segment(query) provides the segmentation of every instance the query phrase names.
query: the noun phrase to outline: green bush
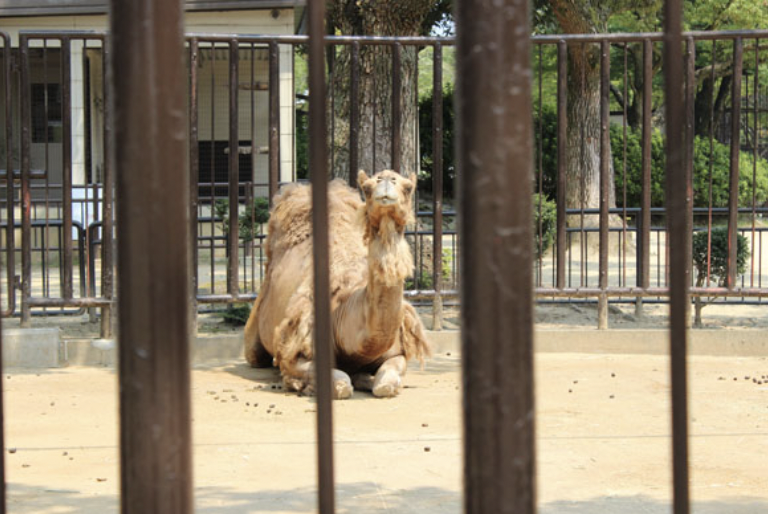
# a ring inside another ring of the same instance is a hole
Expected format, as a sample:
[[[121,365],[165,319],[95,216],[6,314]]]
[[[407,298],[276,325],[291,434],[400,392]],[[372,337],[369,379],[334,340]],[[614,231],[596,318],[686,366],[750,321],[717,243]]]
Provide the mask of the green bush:
[[[722,286],[727,278],[728,246],[728,227],[717,227],[712,229],[711,238],[710,278]],[[698,273],[697,287],[701,287],[705,283],[707,276],[707,261],[708,231],[698,231],[693,236],[693,261]],[[737,274],[743,274],[746,269],[746,262],[749,255],[748,241],[745,236],[737,234]]]
[[[236,326],[241,326],[246,324],[252,308],[250,304],[244,303],[246,304],[229,304],[226,309],[222,314],[224,322]]]
[[[556,233],[557,211],[555,202],[538,194],[533,194],[534,224],[534,251],[537,259],[543,256],[552,245],[553,245]],[[539,232],[539,224],[541,224],[541,240]],[[541,210],[539,210],[539,203],[541,197]]]
[[[712,174],[712,206],[717,207],[724,207],[728,205],[730,177],[730,147],[714,140],[711,153],[709,138],[696,137],[694,141],[694,207],[707,207],[709,203],[709,188],[710,166]],[[626,166],[627,170],[627,207],[639,206],[641,202],[641,184],[642,162],[641,132],[628,130]],[[663,136],[660,131],[654,130],[651,139],[651,203],[654,208],[664,206],[665,196],[665,144]],[[611,141],[615,178],[617,206],[623,206],[624,162],[623,128],[619,126],[611,126]],[[739,206],[752,206],[753,174],[755,161],[752,155],[740,153]],[[756,171],[755,192],[756,201],[759,206],[768,199],[768,162],[758,157]]]
[[[259,197],[254,199],[252,206],[253,212],[252,216],[251,208],[247,208],[238,215],[238,225],[239,239],[244,242],[249,242],[256,238],[259,234],[259,230],[261,225],[268,222],[270,216],[268,199],[263,197]],[[224,234],[227,235],[229,228],[229,203],[228,199],[217,199],[214,205],[214,215],[221,220],[221,227]]]

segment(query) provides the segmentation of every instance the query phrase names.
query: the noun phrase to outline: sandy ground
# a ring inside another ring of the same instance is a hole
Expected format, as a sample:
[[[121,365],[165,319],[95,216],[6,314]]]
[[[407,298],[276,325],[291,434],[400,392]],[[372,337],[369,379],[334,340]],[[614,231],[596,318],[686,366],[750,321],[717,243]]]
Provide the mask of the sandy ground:
[[[671,513],[669,391],[667,358],[651,356],[541,354],[536,356],[537,400],[538,497],[542,513]],[[288,513],[315,511],[315,400],[274,389],[279,380],[274,370],[253,370],[238,362],[222,367],[193,370],[194,460],[195,494],[198,512],[223,513],[267,512]],[[335,403],[336,474],[338,512],[394,512],[457,513],[461,511],[461,426],[460,357],[442,354],[431,361],[426,370],[411,369],[400,397],[384,401],[359,392],[351,400]],[[106,513],[118,511],[117,386],[114,370],[93,368],[74,368],[43,372],[6,370],[2,379],[6,394],[7,473],[9,513]],[[690,360],[691,454],[693,513],[768,513],[768,477],[765,457],[768,453],[768,380],[758,385],[768,373],[767,358],[695,358]]]

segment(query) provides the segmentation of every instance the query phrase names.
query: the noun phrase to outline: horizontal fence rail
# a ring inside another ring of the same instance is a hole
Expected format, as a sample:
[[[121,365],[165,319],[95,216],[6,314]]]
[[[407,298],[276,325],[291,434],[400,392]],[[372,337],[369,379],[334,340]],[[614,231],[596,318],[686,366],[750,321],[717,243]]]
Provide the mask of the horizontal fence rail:
[[[664,124],[653,101],[660,91],[662,33],[590,35],[548,35],[531,37],[532,107],[534,122],[534,185],[535,295],[539,300],[590,299],[598,301],[601,328],[607,326],[607,300],[637,303],[668,300],[670,264],[661,150]],[[105,87],[106,32],[21,32],[19,47],[4,46],[5,159],[0,170],[3,246],[6,270],[1,278],[8,293],[3,308],[5,315],[20,314],[27,325],[33,314],[75,313],[96,306],[102,308],[102,334],[110,335],[114,286],[113,174],[107,158],[111,114]],[[304,144],[311,139],[306,120],[312,102],[304,81],[309,37],[191,33],[185,36],[188,78],[190,215],[195,282],[189,304],[229,304],[254,300],[264,275],[268,208],[281,185],[310,177]],[[328,36],[326,61],[329,169],[353,185],[358,168],[374,171],[386,168],[422,172],[417,221],[406,233],[414,254],[414,277],[406,283],[410,299],[432,304],[434,328],[442,325],[442,302],[456,300],[462,259],[454,209],[456,193],[453,153],[443,154],[453,146],[452,83],[455,42],[452,38]],[[692,296],[717,298],[721,302],[762,302],[766,295],[766,201],[768,94],[759,77],[768,31],[683,32],[686,136],[683,141],[693,197],[685,215],[699,258],[689,277]],[[593,107],[580,105],[566,85],[573,82],[588,85]],[[592,54],[599,56],[593,69],[576,71],[574,60]],[[726,231],[727,257],[720,269],[720,231]],[[365,122],[375,112],[384,112],[383,121]],[[732,69],[733,80],[723,78],[720,68]],[[360,96],[365,90],[376,91],[372,98]]]

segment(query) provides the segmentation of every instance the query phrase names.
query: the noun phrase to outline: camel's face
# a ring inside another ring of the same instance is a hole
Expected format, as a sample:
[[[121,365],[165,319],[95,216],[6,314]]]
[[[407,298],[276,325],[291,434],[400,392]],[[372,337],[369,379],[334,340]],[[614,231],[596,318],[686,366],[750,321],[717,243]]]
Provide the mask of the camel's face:
[[[370,177],[361,169],[358,175],[358,182],[365,196],[368,211],[396,211],[400,216],[409,217],[412,213],[412,194],[416,184],[416,175],[412,173],[410,177],[405,177],[391,170],[384,170]]]

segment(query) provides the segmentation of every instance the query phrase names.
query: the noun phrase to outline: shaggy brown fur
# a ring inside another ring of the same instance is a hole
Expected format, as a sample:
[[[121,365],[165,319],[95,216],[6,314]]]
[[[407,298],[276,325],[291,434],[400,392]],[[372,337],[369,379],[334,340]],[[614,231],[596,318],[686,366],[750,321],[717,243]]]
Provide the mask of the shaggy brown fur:
[[[391,171],[384,171],[371,178],[361,171],[357,178],[367,201],[361,202],[359,193],[337,180],[329,185],[330,270],[331,304],[334,345],[338,369],[350,374],[379,375],[357,382],[370,385],[378,396],[390,396],[397,393],[404,368],[399,357],[423,361],[430,353],[421,322],[414,308],[403,300],[403,281],[412,273],[413,261],[404,233],[406,225],[413,221],[412,199],[415,177],[405,178]],[[313,358],[313,290],[311,224],[311,188],[305,185],[293,185],[286,188],[276,197],[269,223],[266,244],[267,263],[265,279],[245,329],[245,357],[252,366],[278,365],[288,388],[311,392],[313,385],[311,362]],[[351,394],[351,384],[346,388],[349,376],[336,372],[338,398]]]

